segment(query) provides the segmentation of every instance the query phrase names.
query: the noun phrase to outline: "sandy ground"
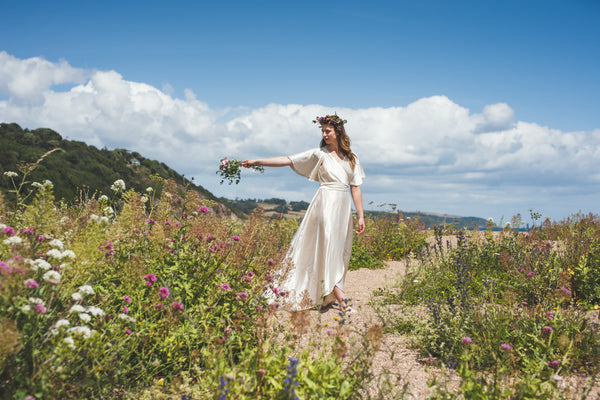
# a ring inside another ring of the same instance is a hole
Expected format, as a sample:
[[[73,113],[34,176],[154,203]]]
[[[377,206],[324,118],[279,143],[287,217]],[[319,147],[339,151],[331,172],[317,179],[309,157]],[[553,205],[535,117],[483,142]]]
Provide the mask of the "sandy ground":
[[[373,398],[416,399],[426,399],[435,392],[427,383],[437,376],[447,383],[449,388],[457,388],[459,383],[458,378],[431,365],[410,347],[409,339],[402,335],[385,333],[373,362],[372,371],[376,378],[367,390]],[[383,325],[384,323],[370,304],[373,296],[373,292],[381,288],[394,288],[399,280],[406,272],[408,261],[387,261],[385,269],[375,270],[362,269],[347,272],[345,293],[352,299],[353,314],[346,316],[347,322],[344,327],[350,343],[359,339],[370,327]],[[293,315],[285,311],[278,313],[287,316],[279,322],[293,320],[295,327],[304,326],[303,333],[299,333],[298,342],[299,347],[312,346],[333,327],[340,327],[335,318],[340,318],[338,309],[332,309],[325,313],[312,310]],[[559,386],[573,388],[572,391],[577,392],[586,386],[586,377],[572,377],[559,382]],[[391,383],[385,396],[380,397],[381,382],[387,378]],[[600,381],[597,382],[589,398],[600,398]],[[566,398],[582,398],[578,395]]]

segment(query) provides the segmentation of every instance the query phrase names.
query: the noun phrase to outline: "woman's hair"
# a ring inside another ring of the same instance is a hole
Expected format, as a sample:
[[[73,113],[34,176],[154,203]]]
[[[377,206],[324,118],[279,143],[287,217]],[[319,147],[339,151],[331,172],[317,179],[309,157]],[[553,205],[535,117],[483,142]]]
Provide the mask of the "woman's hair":
[[[326,125],[331,125],[334,129],[336,133],[339,148],[342,153],[348,160],[351,168],[353,171],[356,163],[356,156],[351,150],[350,146],[351,142],[345,130],[344,125],[347,121],[346,120],[342,120],[336,115],[332,116],[328,116],[322,117],[317,117],[317,120],[312,122],[318,122],[321,126]],[[321,138],[320,147],[324,147],[326,143],[324,139]]]

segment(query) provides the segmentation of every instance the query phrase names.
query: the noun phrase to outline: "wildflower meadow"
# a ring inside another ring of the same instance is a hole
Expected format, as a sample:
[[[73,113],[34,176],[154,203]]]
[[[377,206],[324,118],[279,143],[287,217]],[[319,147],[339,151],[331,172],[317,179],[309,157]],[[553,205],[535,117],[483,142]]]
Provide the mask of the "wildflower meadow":
[[[116,180],[107,194],[83,192],[75,199],[56,201],[51,181],[27,183],[23,174],[5,172],[1,179],[13,179],[15,203],[0,199],[0,397],[8,399],[119,399],[339,399],[402,398],[400,389],[388,386],[366,391],[375,379],[371,367],[383,335],[392,331],[412,336],[414,349],[463,379],[459,389],[447,388],[441,379],[432,377],[435,398],[560,398],[560,380],[574,374],[596,377],[600,344],[597,322],[599,297],[597,266],[600,255],[600,224],[596,217],[579,215],[560,223],[550,223],[525,235],[506,228],[502,233],[461,231],[455,244],[440,230],[428,231],[418,222],[395,218],[369,218],[366,234],[355,239],[351,268],[382,268],[387,260],[406,260],[410,270],[397,287],[382,288],[372,299],[379,308],[383,328],[353,326],[343,313],[325,333],[312,327],[303,314],[291,314],[287,326],[279,306],[286,294],[278,290],[273,280],[299,222],[293,219],[267,218],[258,210],[246,220],[220,217],[213,212],[214,203],[200,198],[197,193],[154,175],[142,193],[129,189],[126,181]],[[356,341],[348,341],[349,328],[358,335]]]

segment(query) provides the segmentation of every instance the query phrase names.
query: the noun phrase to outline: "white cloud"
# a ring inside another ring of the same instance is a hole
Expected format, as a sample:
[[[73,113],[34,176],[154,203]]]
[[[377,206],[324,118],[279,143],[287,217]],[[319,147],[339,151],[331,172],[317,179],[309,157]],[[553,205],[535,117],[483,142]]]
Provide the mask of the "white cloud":
[[[41,94],[55,85],[83,82],[87,74],[85,70],[71,67],[65,60],[58,63],[53,63],[39,57],[35,57],[23,60],[17,58],[10,55],[4,51],[0,51],[0,94],[7,95],[16,101],[20,101],[35,102],[40,99]]]
[[[72,67],[64,61],[53,63],[41,58],[19,59],[0,51],[0,92],[9,98],[0,102],[0,122],[16,122],[28,128],[49,127],[66,137],[102,147],[134,149],[147,157],[163,161],[187,176],[196,176],[198,183],[223,196],[257,197],[288,196],[292,199],[309,199],[315,188],[298,179],[290,179],[290,171],[272,170],[262,176],[247,175],[248,186],[219,187],[215,172],[220,157],[248,158],[292,154],[318,145],[321,131],[311,122],[316,116],[335,111],[349,121],[347,130],[369,176],[364,186],[378,202],[395,202],[420,206],[415,209],[449,212],[476,215],[465,210],[479,210],[486,218],[493,211],[484,209],[486,204],[514,206],[532,201],[528,191],[546,190],[548,200],[569,188],[575,192],[597,185],[600,174],[593,174],[600,158],[600,129],[589,132],[562,132],[530,122],[515,121],[513,108],[504,103],[490,104],[477,114],[443,96],[423,98],[402,107],[354,109],[338,107],[334,109],[318,105],[272,104],[256,109],[213,110],[188,89],[183,99],[173,97],[171,85],[165,84],[162,90],[146,84],[127,81],[116,71],[85,71]],[[52,90],[58,84],[71,84],[70,89]],[[499,196],[507,190],[511,196]]]

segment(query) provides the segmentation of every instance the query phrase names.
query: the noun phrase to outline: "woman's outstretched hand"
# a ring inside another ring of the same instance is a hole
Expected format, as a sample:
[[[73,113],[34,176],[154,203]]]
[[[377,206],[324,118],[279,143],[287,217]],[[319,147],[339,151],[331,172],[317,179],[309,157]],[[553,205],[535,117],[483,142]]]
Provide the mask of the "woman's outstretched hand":
[[[242,166],[246,168],[250,168],[259,165],[258,160],[253,159],[249,159],[247,160],[243,160],[242,162]]]

